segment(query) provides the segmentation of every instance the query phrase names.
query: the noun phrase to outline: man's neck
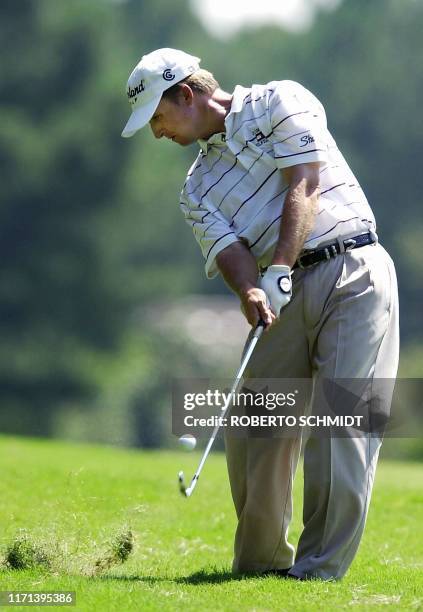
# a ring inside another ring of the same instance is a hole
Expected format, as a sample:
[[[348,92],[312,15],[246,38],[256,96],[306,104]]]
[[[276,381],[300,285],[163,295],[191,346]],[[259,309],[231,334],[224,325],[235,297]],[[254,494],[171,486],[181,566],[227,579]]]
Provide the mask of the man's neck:
[[[230,111],[233,97],[232,95],[218,88],[207,101],[205,110],[206,120],[205,125],[207,126],[205,131],[207,139],[215,133],[225,132],[225,119]]]

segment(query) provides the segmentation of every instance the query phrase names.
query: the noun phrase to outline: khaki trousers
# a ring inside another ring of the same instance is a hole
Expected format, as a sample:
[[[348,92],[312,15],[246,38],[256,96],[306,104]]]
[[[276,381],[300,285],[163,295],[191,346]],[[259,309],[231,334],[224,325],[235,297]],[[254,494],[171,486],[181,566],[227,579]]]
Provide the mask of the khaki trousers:
[[[234,548],[233,572],[261,572],[292,567],[290,574],[300,577],[341,578],[349,567],[357,551],[363,531],[369,505],[381,439],[364,434],[360,437],[348,438],[310,437],[304,445],[304,487],[303,530],[294,556],[294,548],[288,541],[288,529],[292,514],[292,485],[300,453],[301,438],[236,438],[226,433],[225,440],[228,471],[233,499],[238,519]],[[315,389],[323,378],[396,378],[399,348],[398,295],[395,271],[392,260],[379,243],[353,250],[307,270],[295,270],[293,277],[293,299],[283,311],[279,322],[262,336],[251,359],[247,374],[247,378],[313,378]]]

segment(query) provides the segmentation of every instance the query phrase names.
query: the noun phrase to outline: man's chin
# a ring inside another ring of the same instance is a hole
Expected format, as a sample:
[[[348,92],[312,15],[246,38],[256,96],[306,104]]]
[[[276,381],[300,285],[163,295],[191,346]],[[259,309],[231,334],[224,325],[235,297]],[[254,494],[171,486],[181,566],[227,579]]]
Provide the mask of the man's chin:
[[[183,147],[187,147],[197,141],[194,139],[183,138],[179,139],[174,138],[172,140],[174,143],[179,145]]]

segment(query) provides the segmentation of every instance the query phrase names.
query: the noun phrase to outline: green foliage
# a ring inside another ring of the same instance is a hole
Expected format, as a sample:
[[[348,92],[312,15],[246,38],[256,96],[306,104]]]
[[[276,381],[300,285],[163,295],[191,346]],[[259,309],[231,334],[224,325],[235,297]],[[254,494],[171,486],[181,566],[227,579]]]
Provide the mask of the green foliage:
[[[166,391],[175,361],[200,375],[204,370],[189,346],[134,331],[134,314],[140,306],[173,301],[192,293],[225,293],[222,281],[209,282],[204,278],[202,257],[179,211],[178,196],[187,169],[196,154],[196,147],[178,148],[172,143],[155,142],[147,129],[129,141],[119,137],[129,112],[124,93],[127,76],[142,54],[160,46],[182,47],[199,56],[229,92],[234,85],[288,78],[301,81],[320,97],[328,112],[329,126],[367,193],[377,216],[382,242],[394,256],[400,281],[403,343],[421,344],[421,219],[419,165],[423,152],[417,123],[423,91],[420,68],[423,3],[412,0],[345,0],[335,12],[322,12],[310,32],[294,34],[272,27],[247,29],[229,41],[216,41],[205,33],[190,11],[187,0],[112,1],[108,0],[23,0],[0,3],[0,122],[0,165],[3,179],[0,184],[0,429],[49,435],[73,432],[78,439],[87,436],[86,415],[104,416],[104,424],[93,437],[104,441],[113,437],[112,423],[121,415],[121,443],[160,444],[166,439]],[[127,364],[131,373],[126,379],[119,364]],[[128,349],[131,334],[140,350]],[[125,430],[125,422],[134,424],[133,434]],[[137,383],[133,373],[139,356]],[[162,359],[167,350],[172,359]]]

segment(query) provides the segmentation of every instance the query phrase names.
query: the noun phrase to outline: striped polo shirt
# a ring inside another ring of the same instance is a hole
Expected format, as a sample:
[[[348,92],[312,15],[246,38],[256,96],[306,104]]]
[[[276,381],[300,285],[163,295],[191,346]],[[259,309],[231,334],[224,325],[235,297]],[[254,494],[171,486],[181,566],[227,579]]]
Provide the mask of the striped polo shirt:
[[[247,88],[240,86],[235,87],[230,111],[225,119],[225,132],[214,134],[207,141],[199,140],[201,149],[187,176],[181,195],[181,208],[201,248],[205,261],[205,273],[210,279],[217,274],[216,257],[219,252],[235,241],[241,241],[248,246],[260,266],[269,266],[278,237],[285,196],[289,188],[280,169],[309,162],[320,162],[320,196],[313,229],[306,239],[304,249],[312,249],[332,242],[339,238],[346,238],[376,229],[374,216],[363,191],[328,130],[325,111],[319,100],[299,83],[285,80]]]

